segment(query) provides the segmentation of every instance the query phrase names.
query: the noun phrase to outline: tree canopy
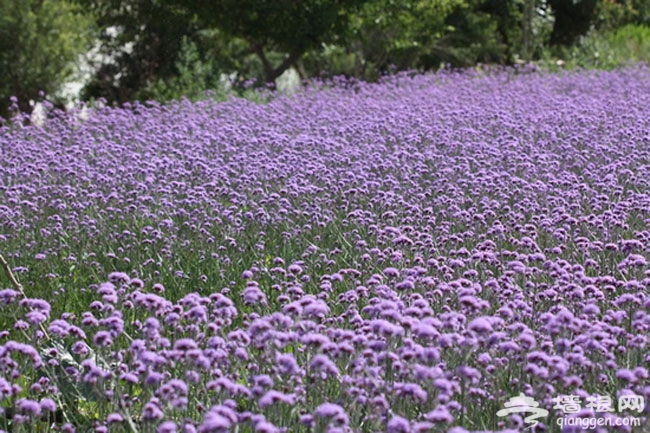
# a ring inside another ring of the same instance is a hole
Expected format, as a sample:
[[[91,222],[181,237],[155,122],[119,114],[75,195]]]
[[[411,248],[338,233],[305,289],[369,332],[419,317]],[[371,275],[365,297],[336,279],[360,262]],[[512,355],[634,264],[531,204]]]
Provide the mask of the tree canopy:
[[[24,111],[41,90],[52,94],[68,76],[76,56],[89,49],[89,32],[77,30],[95,28],[100,56],[95,56],[94,75],[81,94],[82,99],[102,98],[118,103],[139,99],[166,99],[188,94],[199,98],[203,87],[218,88],[226,75],[234,86],[244,88],[252,81],[262,85],[272,83],[288,68],[295,67],[303,78],[339,74],[372,80],[391,70],[432,70],[441,66],[466,67],[479,63],[511,64],[539,59],[578,44],[586,34],[615,30],[625,25],[650,26],[650,3],[644,0],[228,0],[0,0],[0,71],[6,79],[0,83],[0,111],[6,107],[9,96],[17,96]]]
[[[30,100],[38,100],[42,93],[50,94],[56,92],[64,81],[74,72],[74,66],[78,56],[88,49],[92,30],[92,21],[71,4],[60,0],[0,0],[0,87],[0,117],[8,117],[9,98],[16,97],[21,111],[30,111]]]
[[[198,0],[189,0],[183,4],[198,15],[201,22],[206,26],[212,26],[223,30],[228,36],[240,38],[248,43],[251,49],[259,58],[263,65],[266,82],[272,82],[289,67],[294,65],[306,51],[320,47],[324,43],[343,43],[348,33],[349,14],[368,0],[220,0],[216,1]],[[280,64],[275,65],[268,59],[267,53],[272,50],[284,53],[285,57]]]

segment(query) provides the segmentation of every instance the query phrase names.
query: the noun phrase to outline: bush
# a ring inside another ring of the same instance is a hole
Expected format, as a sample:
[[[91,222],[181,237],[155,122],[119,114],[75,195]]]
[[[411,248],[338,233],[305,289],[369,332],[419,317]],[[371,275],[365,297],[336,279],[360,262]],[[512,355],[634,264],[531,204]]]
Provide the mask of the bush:
[[[184,37],[181,43],[181,49],[178,60],[175,64],[178,74],[166,80],[160,78],[152,84],[145,90],[145,94],[150,98],[159,101],[177,100],[185,97],[192,101],[202,100],[206,98],[206,91],[209,89],[217,92],[214,95],[218,98],[223,97],[224,93],[219,78],[219,71],[215,70],[214,63],[202,61],[197,45],[188,38]]]
[[[16,97],[21,111],[30,111],[30,100],[39,100],[39,92],[55,93],[74,70],[75,59],[88,48],[92,29],[91,21],[70,4],[61,0],[0,0],[0,74],[3,78],[0,82],[0,116],[5,117],[9,115],[9,97]]]
[[[265,102],[272,96],[269,92],[254,83],[263,81],[263,69],[255,55],[242,55],[241,41],[234,39],[228,42],[224,41],[223,35],[216,31],[204,31],[194,39],[183,37],[177,60],[174,64],[175,74],[166,79],[158,78],[137,95],[139,100],[152,100],[163,102],[185,99],[195,102],[208,99],[224,101],[230,97],[239,97],[258,102]],[[245,80],[244,76],[254,76],[252,80]],[[278,53],[270,53],[270,59]]]
[[[552,51],[547,50],[541,62],[547,69],[554,70],[561,66],[568,69],[580,68],[591,69],[613,69],[618,67],[641,62],[650,63],[650,26],[640,25],[626,25],[616,30],[604,32],[593,31],[581,39],[577,45],[568,49]]]

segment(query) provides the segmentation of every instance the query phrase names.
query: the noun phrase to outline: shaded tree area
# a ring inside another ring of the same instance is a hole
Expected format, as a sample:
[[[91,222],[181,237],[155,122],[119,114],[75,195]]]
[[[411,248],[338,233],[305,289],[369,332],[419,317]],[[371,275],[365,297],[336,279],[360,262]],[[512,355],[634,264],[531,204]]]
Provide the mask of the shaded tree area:
[[[588,31],[596,17],[595,12],[599,0],[584,0],[578,1],[556,0],[549,0],[548,4],[554,12],[555,20],[552,32],[550,36],[550,44],[555,45],[563,45],[567,46],[575,43],[577,39]]]
[[[194,12],[170,2],[151,0],[100,0],[79,0],[79,4],[95,18],[98,26],[102,30],[99,36],[101,60],[95,65],[96,73],[84,90],[83,98],[103,97],[111,101],[125,102],[132,99],[153,80],[157,78],[165,79],[176,73],[174,62],[178,57],[184,37],[196,38],[199,27]]]
[[[186,96],[199,99],[205,90],[222,88],[225,83],[235,90],[247,88],[253,82],[260,86],[270,85],[289,68],[295,68],[303,79],[341,74],[370,81],[395,70],[434,70],[442,66],[467,67],[479,64],[508,65],[535,60],[578,44],[583,36],[594,31],[607,31],[628,24],[650,25],[650,2],[641,0],[229,0],[0,0],[0,73],[7,79],[0,83],[0,114],[6,116],[9,96],[17,96],[21,110],[29,110],[29,101],[38,99],[39,90],[52,95],[68,77],[76,59],[94,47],[91,61],[93,76],[82,91],[82,99],[102,98],[117,103],[150,98],[164,100]]]
[[[0,0],[0,117],[8,117],[10,109],[30,112],[30,100],[38,100],[43,93],[54,93],[74,70],[75,57],[89,48],[92,31],[92,21],[71,3],[57,0]],[[11,109],[9,100],[10,97],[18,98]]]
[[[345,42],[348,35],[348,24],[351,12],[363,4],[365,0],[223,0],[216,1],[202,0],[189,0],[178,2],[197,14],[204,27],[212,27],[220,29],[229,37],[238,38],[246,42],[251,52],[257,56],[262,65],[265,82],[271,83],[288,68],[294,66],[308,50],[318,49],[321,44],[328,43],[340,44]],[[284,57],[279,64],[274,64],[267,55],[272,51],[283,53]]]

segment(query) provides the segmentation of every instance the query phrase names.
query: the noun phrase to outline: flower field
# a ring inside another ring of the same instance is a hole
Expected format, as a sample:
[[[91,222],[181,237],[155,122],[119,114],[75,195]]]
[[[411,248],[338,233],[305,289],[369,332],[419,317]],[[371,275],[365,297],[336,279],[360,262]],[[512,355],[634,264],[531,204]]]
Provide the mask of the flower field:
[[[582,431],[588,428],[570,419],[594,420],[592,431],[650,431],[647,405],[617,406],[624,396],[650,397],[650,114],[650,69],[638,67],[615,71],[555,75],[463,72],[391,77],[378,84],[340,82],[317,86],[293,97],[279,96],[264,104],[244,101],[133,105],[124,109],[102,108],[85,120],[59,112],[41,127],[13,125],[0,128],[0,251],[11,271],[0,275],[0,430],[15,432],[353,432]],[[532,421],[523,413],[496,416],[511,398],[524,393],[549,413]],[[612,399],[612,410],[599,410],[586,404],[596,396]],[[570,411],[559,403],[560,396],[571,396],[580,407]],[[635,428],[622,422],[632,416],[640,422]]]

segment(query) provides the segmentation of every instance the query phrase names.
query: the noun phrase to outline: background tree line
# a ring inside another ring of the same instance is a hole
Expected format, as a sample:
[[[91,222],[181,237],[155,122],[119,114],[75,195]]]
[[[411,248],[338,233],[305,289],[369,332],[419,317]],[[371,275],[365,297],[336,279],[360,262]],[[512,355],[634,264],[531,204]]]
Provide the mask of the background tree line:
[[[93,53],[85,68],[93,74],[79,95],[84,99],[104,98],[113,103],[147,99],[167,100],[186,96],[193,100],[203,97],[206,90],[240,92],[251,86],[271,83],[290,67],[296,69],[302,78],[343,75],[372,80],[397,69],[433,70],[442,66],[467,67],[479,64],[511,64],[534,61],[552,68],[560,64],[610,68],[628,60],[644,60],[650,57],[650,0],[155,0],[0,0],[0,114],[6,117],[11,109],[30,110],[29,101],[39,99],[39,91],[56,96],[83,54]],[[10,107],[11,95],[19,100]]]

